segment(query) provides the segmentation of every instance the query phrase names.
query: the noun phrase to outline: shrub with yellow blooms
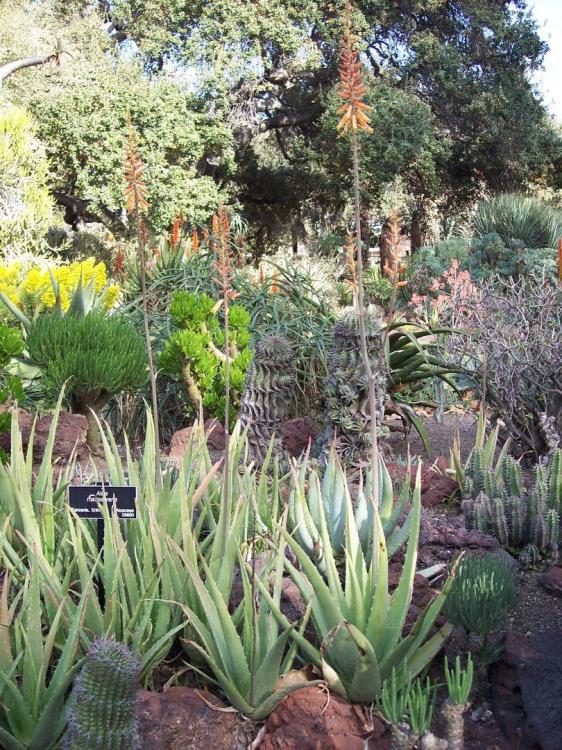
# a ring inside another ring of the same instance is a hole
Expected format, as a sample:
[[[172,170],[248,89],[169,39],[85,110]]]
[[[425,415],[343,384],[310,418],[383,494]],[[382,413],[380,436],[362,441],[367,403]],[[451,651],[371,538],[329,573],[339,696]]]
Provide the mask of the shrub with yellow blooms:
[[[6,265],[0,265],[0,294],[8,300],[12,305],[28,314],[33,314],[54,308],[57,302],[57,289],[60,296],[62,309],[66,312],[75,291],[81,283],[83,288],[90,286],[98,299],[100,308],[109,310],[116,304],[120,291],[120,286],[109,282],[105,264],[91,257],[85,260],[73,262],[69,264],[49,265],[33,265],[25,267],[21,261],[15,261]]]

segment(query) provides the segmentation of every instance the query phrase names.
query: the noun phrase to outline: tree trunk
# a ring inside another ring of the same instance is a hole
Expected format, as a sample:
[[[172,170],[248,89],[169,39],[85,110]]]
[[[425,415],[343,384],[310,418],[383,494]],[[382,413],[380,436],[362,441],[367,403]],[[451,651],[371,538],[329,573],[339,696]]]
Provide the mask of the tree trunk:
[[[380,261],[380,265],[381,275],[386,276],[385,267],[392,267],[392,261],[390,252],[392,248],[392,231],[390,226],[390,222],[386,220],[383,225],[379,241]]]
[[[459,705],[454,703],[448,698],[443,705],[442,712],[446,722],[446,726],[448,745],[448,750],[464,750],[464,720],[463,715],[468,706],[464,704]]]
[[[411,251],[412,253],[421,248],[424,244],[424,211],[420,206],[414,213],[412,217],[410,230],[411,246]]]

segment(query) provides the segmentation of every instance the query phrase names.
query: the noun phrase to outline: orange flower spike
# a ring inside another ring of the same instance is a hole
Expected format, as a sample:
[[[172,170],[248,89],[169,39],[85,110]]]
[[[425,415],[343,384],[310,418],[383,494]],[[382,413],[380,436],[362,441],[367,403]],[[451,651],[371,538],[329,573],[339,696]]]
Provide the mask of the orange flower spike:
[[[370,133],[374,132],[369,119],[365,113],[373,109],[362,100],[368,89],[362,82],[361,64],[356,46],[357,39],[351,32],[351,3],[347,0],[345,8],[344,23],[344,32],[340,59],[339,74],[340,80],[339,93],[344,102],[336,111],[342,116],[336,127],[341,135],[346,134],[350,129],[354,131],[359,129]]]
[[[115,258],[114,263],[114,272],[117,276],[123,271],[125,262],[124,259],[124,253],[122,248],[118,248]]]
[[[280,292],[280,287],[278,283],[279,277],[279,272],[275,272],[273,276],[273,282],[270,288],[270,292],[274,294],[279,294]]]
[[[136,133],[130,122],[126,142],[124,167],[125,185],[124,193],[125,201],[125,208],[128,214],[133,214],[137,212],[144,213],[148,210],[148,200],[147,202],[148,191],[144,177],[144,171],[145,167],[142,161],[138,148],[138,141]]]
[[[180,237],[180,219],[176,218],[173,223],[172,226],[170,240],[172,247],[176,247],[179,243]]]
[[[197,253],[199,249],[200,243],[198,230],[194,229],[193,231],[191,240],[192,244],[192,249],[194,253]]]

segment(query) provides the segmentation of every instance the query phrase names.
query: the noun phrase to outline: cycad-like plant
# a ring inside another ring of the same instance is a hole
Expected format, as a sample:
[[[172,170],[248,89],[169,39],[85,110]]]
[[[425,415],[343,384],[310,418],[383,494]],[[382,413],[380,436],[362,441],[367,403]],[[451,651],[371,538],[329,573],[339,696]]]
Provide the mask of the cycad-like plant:
[[[311,616],[321,648],[317,648],[298,633],[292,634],[304,657],[310,660],[320,668],[330,688],[353,702],[370,703],[377,699],[385,679],[390,677],[394,668],[398,671],[399,679],[405,682],[412,679],[424,669],[438,652],[453,627],[446,623],[431,637],[430,632],[445,602],[452,580],[447,581],[442,590],[421,614],[406,636],[403,631],[412,596],[416,565],[421,503],[421,475],[418,471],[412,504],[413,512],[403,568],[398,587],[389,595],[388,580],[388,553],[382,524],[378,512],[373,513],[373,539],[370,560],[364,556],[349,494],[346,499],[347,505],[345,535],[345,571],[343,580],[333,551],[325,516],[321,513],[321,535],[325,565],[325,577],[320,573],[304,548],[285,529],[280,531],[300,564],[300,571],[287,559],[285,563],[306,604],[311,607]],[[258,586],[283,625],[289,624],[272,599],[264,583],[258,580]]]
[[[93,447],[99,442],[99,432],[95,416],[117,392],[134,390],[144,384],[147,378],[146,361],[146,350],[141,338],[127,322],[116,317],[107,317],[93,312],[82,317],[71,315],[61,317],[57,312],[39,316],[32,324],[26,340],[26,347],[30,361],[41,370],[43,386],[48,394],[56,398],[66,382],[66,397],[73,411],[85,415],[88,422],[88,441]]]
[[[479,205],[473,221],[474,233],[478,237],[494,234],[499,235],[506,245],[514,241],[519,241],[524,248],[556,248],[558,241],[562,235],[562,211],[536,198],[517,194],[502,194],[484,200]]]

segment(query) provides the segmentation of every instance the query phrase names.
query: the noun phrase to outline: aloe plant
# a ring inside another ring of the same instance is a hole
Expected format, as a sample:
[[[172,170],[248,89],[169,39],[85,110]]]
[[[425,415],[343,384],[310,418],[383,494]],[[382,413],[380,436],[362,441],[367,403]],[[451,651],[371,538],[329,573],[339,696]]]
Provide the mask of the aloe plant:
[[[421,474],[419,468],[412,500],[412,516],[408,543],[399,584],[391,595],[388,588],[388,552],[381,519],[376,509],[373,514],[372,553],[368,561],[362,549],[358,529],[348,493],[346,498],[345,551],[345,572],[343,584],[330,539],[325,512],[320,513],[320,530],[325,566],[325,577],[321,574],[303,546],[283,528],[279,531],[298,560],[300,571],[286,558],[285,565],[307,605],[311,607],[311,618],[321,647],[317,647],[293,630],[292,637],[298,644],[304,658],[308,659],[320,668],[330,688],[353,702],[370,703],[377,698],[385,681],[396,667],[402,681],[411,680],[424,669],[438,652],[453,627],[446,623],[430,638],[429,633],[444,604],[452,582],[452,575],[440,593],[423,611],[407,635],[403,631],[412,596],[416,566],[421,506]],[[269,594],[264,583],[258,580],[258,586],[282,624],[286,627],[288,622]]]
[[[322,525],[326,524],[331,547],[337,561],[342,562],[345,556],[345,540],[347,512],[352,505],[345,471],[333,446],[322,479],[315,470],[309,469],[308,456],[299,464],[294,464],[292,470],[292,486],[289,501],[289,526],[301,546],[315,562],[322,574],[326,574],[326,563],[323,550]],[[411,494],[409,477],[403,484],[398,501],[394,501],[392,481],[383,459],[379,456],[378,470],[379,476],[378,486],[379,494],[377,511],[380,517],[389,555],[393,554],[407,539],[412,520],[413,506],[404,522],[400,525],[404,510]],[[368,469],[360,484],[353,513],[361,547],[366,559],[370,559],[373,534],[373,506],[370,500],[372,480],[371,473]]]
[[[63,604],[59,606],[49,626],[45,629],[42,618],[41,576],[37,565],[32,565],[18,591],[13,593],[12,578],[8,573],[4,573],[0,607],[0,745],[7,750],[52,750],[64,730],[66,697],[69,686],[80,663],[80,636],[87,594],[91,587],[91,579],[79,600],[64,638],[62,634]]]
[[[280,629],[271,606],[280,607],[285,545],[280,543],[272,572],[274,579],[272,596],[259,595],[255,601],[250,570],[246,568],[241,553],[238,557],[245,597],[232,615],[228,609],[233,575],[228,586],[224,587],[201,556],[202,573],[185,558],[185,565],[196,595],[190,604],[182,605],[195,637],[186,644],[189,651],[199,654],[211,669],[213,676],[233,706],[255,721],[263,719],[291,692],[305,686],[318,684],[318,681],[302,682],[283,687],[279,686],[281,676],[289,670],[295,655],[295,648],[286,649],[294,627],[288,624]],[[222,567],[233,571],[233,561],[231,556]],[[230,548],[237,548],[237,539],[230,536],[228,542]],[[299,632],[301,639],[306,622],[305,617]],[[272,569],[266,565],[265,580]],[[193,669],[200,671],[198,666],[192,662]]]

